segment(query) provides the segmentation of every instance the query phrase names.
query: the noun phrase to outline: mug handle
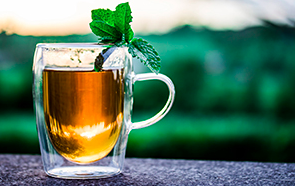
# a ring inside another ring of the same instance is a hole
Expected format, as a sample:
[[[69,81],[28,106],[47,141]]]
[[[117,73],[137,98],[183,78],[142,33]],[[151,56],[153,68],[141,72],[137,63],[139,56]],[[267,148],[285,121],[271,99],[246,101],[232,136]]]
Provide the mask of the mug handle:
[[[151,125],[157,122],[163,118],[169,111],[171,108],[174,101],[175,93],[175,88],[173,83],[170,78],[162,74],[148,73],[144,73],[142,74],[136,74],[133,79],[132,83],[134,84],[136,81],[155,80],[159,80],[164,82],[167,86],[169,90],[169,96],[167,101],[165,105],[160,112],[159,112],[155,115],[149,119],[143,121],[131,123],[131,129],[137,129],[146,127]]]

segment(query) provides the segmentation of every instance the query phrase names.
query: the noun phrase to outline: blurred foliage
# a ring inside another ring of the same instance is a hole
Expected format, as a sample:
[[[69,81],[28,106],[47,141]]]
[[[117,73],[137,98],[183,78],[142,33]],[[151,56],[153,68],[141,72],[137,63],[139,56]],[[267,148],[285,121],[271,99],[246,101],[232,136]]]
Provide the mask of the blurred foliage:
[[[162,66],[161,73],[165,74],[173,80],[176,90],[176,98],[171,112],[162,120],[157,125],[131,132],[127,152],[128,156],[163,158],[180,158],[261,161],[282,161],[295,162],[295,139],[293,135],[295,128],[295,64],[295,29],[291,27],[275,25],[266,21],[264,26],[253,27],[238,31],[216,31],[188,26],[179,27],[164,35],[158,35],[138,36],[150,41],[158,51],[162,59]],[[1,153],[35,153],[39,152],[33,112],[31,91],[33,55],[36,44],[42,42],[96,42],[96,37],[92,35],[77,35],[53,37],[42,37],[7,35],[3,31],[0,35],[0,104],[0,135]],[[152,81],[136,83],[135,88],[134,121],[149,118],[163,106],[167,97],[167,88],[160,82]],[[139,66],[140,72],[148,72],[147,68]]]
[[[194,30],[189,27],[183,27],[173,32],[163,36],[148,36],[147,39],[157,47],[163,59],[162,72],[172,78],[176,86],[177,97],[174,108],[180,111],[189,112],[222,113],[236,113],[273,114],[282,119],[293,119],[295,111],[295,99],[294,95],[295,87],[295,52],[295,28],[281,27],[269,24],[264,27],[255,27],[237,32],[229,31]]]

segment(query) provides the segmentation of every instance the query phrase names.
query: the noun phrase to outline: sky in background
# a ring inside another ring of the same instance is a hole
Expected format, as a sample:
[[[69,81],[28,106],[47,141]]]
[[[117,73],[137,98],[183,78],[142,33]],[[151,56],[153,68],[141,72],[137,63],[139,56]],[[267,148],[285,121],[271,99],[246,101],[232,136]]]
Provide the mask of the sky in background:
[[[129,0],[133,17],[132,27],[135,32],[143,34],[154,33],[161,33],[166,32],[175,27],[186,24],[209,27],[213,29],[241,29],[248,26],[261,24],[261,19],[265,19],[283,24],[294,24],[295,16],[295,0],[227,0],[144,0]],[[99,8],[108,8],[114,10],[117,4],[127,1],[111,0],[52,0],[48,1],[36,0],[2,0],[0,8],[0,32],[5,31],[9,34],[15,33],[22,35],[54,35],[85,34],[91,32],[89,25],[91,21],[91,10]]]

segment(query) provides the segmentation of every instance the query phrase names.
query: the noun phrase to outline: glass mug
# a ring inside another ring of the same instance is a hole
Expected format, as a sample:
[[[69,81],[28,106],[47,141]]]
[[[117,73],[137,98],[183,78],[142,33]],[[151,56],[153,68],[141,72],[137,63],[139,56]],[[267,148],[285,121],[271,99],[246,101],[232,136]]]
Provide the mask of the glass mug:
[[[104,45],[88,43],[54,43],[50,44],[37,44],[35,52],[33,68],[34,79],[33,86],[33,93],[36,115],[36,121],[43,165],[45,171],[49,176],[61,178],[80,179],[109,177],[118,174],[122,171],[123,167],[128,136],[131,130],[149,126],[155,123],[165,116],[170,109],[174,100],[175,90],[172,82],[166,75],[150,73],[135,74],[133,70],[132,59],[127,47],[117,47],[113,46],[104,52],[101,52],[110,45]],[[162,80],[168,86],[169,92],[168,100],[162,110],[150,119],[136,123],[131,122],[131,117],[133,105],[133,85],[136,81],[155,80]],[[94,62],[100,57],[104,60],[101,72],[94,72]]]

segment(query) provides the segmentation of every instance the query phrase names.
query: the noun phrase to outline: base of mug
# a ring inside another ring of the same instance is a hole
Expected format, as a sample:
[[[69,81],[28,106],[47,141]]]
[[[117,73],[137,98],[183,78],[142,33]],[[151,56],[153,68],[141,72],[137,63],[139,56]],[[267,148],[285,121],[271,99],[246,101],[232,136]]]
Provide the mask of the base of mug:
[[[120,173],[120,169],[118,168],[102,166],[81,166],[75,167],[69,166],[67,167],[62,167],[51,169],[46,172],[49,176],[57,178],[72,179],[92,179],[103,178],[112,176],[116,175]]]

